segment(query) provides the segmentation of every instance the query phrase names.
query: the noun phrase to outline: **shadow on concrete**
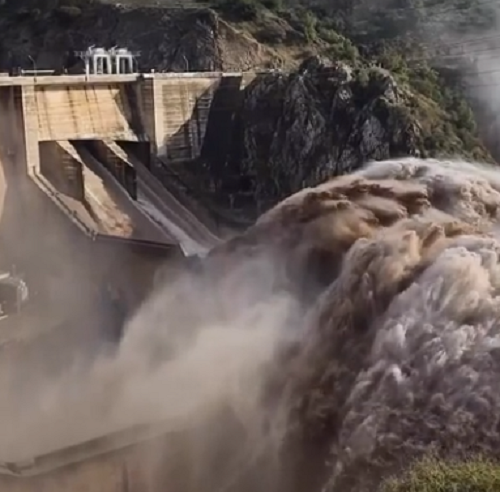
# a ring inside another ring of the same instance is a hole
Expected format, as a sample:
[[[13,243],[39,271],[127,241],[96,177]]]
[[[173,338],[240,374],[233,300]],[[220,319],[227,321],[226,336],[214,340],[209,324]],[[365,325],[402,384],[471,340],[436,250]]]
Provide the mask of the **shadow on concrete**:
[[[253,202],[252,196],[253,182],[251,177],[242,175],[240,164],[243,147],[243,123],[242,106],[246,91],[241,89],[242,76],[224,76],[214,93],[208,90],[199,97],[188,120],[180,127],[178,131],[163,143],[168,153],[159,156],[153,164],[152,171],[173,194],[183,195],[184,199],[197,204],[197,208],[202,208],[220,226],[239,230],[247,228],[254,222],[255,216],[247,211]],[[203,142],[199,154],[186,160],[178,160],[167,150],[181,141],[189,142],[189,136],[193,128],[203,136]],[[206,103],[208,97],[211,101],[206,128],[200,129],[199,106]]]
[[[138,88],[136,83],[132,82],[122,84],[123,90],[120,90],[115,97],[115,103],[128,125],[133,132],[137,137],[139,141],[146,141],[148,138],[141,114],[142,114],[137,93]]]
[[[187,179],[183,179],[184,172],[176,172],[175,166],[167,165],[167,161],[153,154],[143,118],[145,108],[141,111],[137,84],[130,83],[116,96],[115,103],[127,124],[135,133],[138,141],[116,141],[125,152],[139,160],[163,185],[168,192],[183,206],[194,213],[217,236],[220,232],[220,226],[233,229],[245,229],[251,222],[239,220],[213,200],[206,183],[210,178],[210,174],[203,175],[203,170],[198,163],[193,166],[193,173],[186,173]],[[172,149],[176,143],[178,162],[189,164],[190,159],[185,156],[191,151],[191,138],[200,143],[201,152],[210,156],[211,161],[217,162],[228,153],[231,142],[231,133],[218,131],[221,126],[230,125],[235,108],[239,105],[241,77],[224,77],[214,95],[209,89],[198,98],[189,119],[165,144]],[[200,121],[207,105],[207,100],[210,105],[207,127],[203,129]],[[196,135],[192,136],[193,128]]]
[[[94,159],[89,158],[85,159],[86,164],[90,170],[100,177],[104,181],[105,177],[102,172],[101,165],[105,169],[110,172],[113,177],[120,183],[124,190],[133,200],[137,200],[137,178],[135,170],[125,162],[112,154],[103,141],[99,140],[79,140],[72,143],[83,158],[84,154],[90,156]],[[114,196],[115,200],[118,197]]]
[[[131,234],[126,237],[114,234],[111,235],[120,236],[122,240],[147,241],[172,246],[177,243],[174,238],[163,230],[150,218],[146,216],[137,203],[137,178],[135,169],[112,152],[104,141],[96,140],[76,140],[71,143],[89,171],[100,181],[108,196],[119,212],[130,219],[132,228]],[[132,145],[139,145],[135,141]]]
[[[40,165],[40,173],[60,195],[65,196],[81,204],[92,220],[100,225],[100,220],[98,216],[87,199],[85,191],[83,164],[67,153],[67,150],[61,147],[60,143],[55,141],[45,141],[39,143]]]

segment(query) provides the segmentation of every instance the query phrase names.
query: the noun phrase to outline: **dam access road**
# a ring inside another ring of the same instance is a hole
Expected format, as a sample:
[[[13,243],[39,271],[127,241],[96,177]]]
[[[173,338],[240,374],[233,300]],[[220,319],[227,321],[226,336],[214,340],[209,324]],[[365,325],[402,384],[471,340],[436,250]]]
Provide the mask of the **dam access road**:
[[[208,126],[217,124],[217,113],[234,113],[242,99],[242,90],[256,77],[255,73],[184,73],[179,74],[76,75],[0,77],[0,264],[23,273],[30,290],[30,301],[26,309],[0,323],[0,379],[10,385],[32,381],[42,372],[35,362],[57,357],[64,358],[70,347],[98,341],[102,335],[98,328],[103,322],[95,312],[96,295],[104,284],[133,310],[142,302],[154,284],[155,272],[167,261],[174,265],[190,255],[203,255],[223,239],[216,223],[194,210],[192,196],[186,196],[155,173],[156,168],[195,160],[200,157]],[[163,432],[146,425],[84,443],[68,443],[68,448],[48,451],[46,456],[26,456],[20,464],[15,456],[0,463],[0,488],[1,492],[78,491],[114,492],[136,490],[149,491],[142,479],[137,454],[129,451],[137,442],[159,437]],[[216,107],[217,92],[226,91],[223,107]]]

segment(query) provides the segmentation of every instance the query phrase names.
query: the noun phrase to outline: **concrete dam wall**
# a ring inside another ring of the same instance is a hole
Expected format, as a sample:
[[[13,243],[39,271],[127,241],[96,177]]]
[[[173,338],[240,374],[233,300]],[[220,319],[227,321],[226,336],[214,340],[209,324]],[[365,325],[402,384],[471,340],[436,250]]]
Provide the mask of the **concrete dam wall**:
[[[95,76],[88,79],[78,76],[39,77],[36,82],[31,78],[19,84],[22,92],[24,112],[28,133],[38,141],[85,139],[106,139],[118,141],[149,141],[154,153],[165,158],[180,161],[197,157],[201,151],[209,123],[215,112],[230,115],[240,106],[243,89],[255,78],[256,74],[234,74],[208,73],[204,74],[161,74],[146,78],[137,77],[133,79],[121,76]],[[16,79],[11,77],[10,82],[15,83]]]
[[[79,144],[78,157],[73,151],[76,142],[88,142],[93,149],[104,147],[98,142],[126,147],[148,169],[152,159],[178,165],[196,159],[206,149],[216,148],[223,152],[224,143],[220,136],[226,133],[221,124],[230,126],[235,112],[241,103],[244,88],[256,74],[209,74],[160,74],[153,77],[93,76],[87,79],[80,76],[40,77],[36,79],[12,78],[11,83],[21,80],[16,90],[20,91],[26,166],[28,174],[43,187],[63,211],[68,208],[68,201],[81,203],[66,212],[83,228],[88,227],[98,234],[103,229],[89,223],[88,213],[84,212],[86,195],[95,196],[93,192],[84,193],[88,183],[97,181],[93,175],[95,168],[85,174],[84,169],[93,167],[86,164]],[[103,157],[102,153],[97,159],[128,193],[139,209],[136,172],[133,165],[109,152]],[[145,220],[140,219],[142,226],[130,225],[139,239],[170,241],[172,236],[164,222],[153,218],[161,215],[157,207],[152,214],[149,206],[136,212],[136,217],[142,216]],[[72,182],[73,190],[68,199],[65,186],[56,186],[43,175],[49,166],[62,168],[56,173],[61,184],[63,168],[70,172],[64,179]],[[49,142],[58,142],[58,159],[62,158],[66,164],[46,164],[50,154],[49,148],[56,148]],[[213,235],[206,232],[200,248],[210,247],[217,243]],[[168,206],[159,208],[172,208],[171,197],[163,197]],[[185,227],[180,223],[173,226],[177,231]],[[182,242],[178,235],[174,234],[175,240]],[[203,224],[196,224],[196,228],[203,229]],[[72,159],[73,167],[66,165]],[[193,246],[189,250],[201,249]]]
[[[97,248],[101,251],[112,250],[115,244],[135,251],[138,256],[158,255],[202,254],[220,241],[216,233],[179,199],[166,189],[149,170],[152,159],[174,159],[179,162],[197,157],[203,147],[214,112],[221,108],[218,94],[226,79],[236,81],[233,94],[238,95],[251,75],[217,73],[144,76],[96,76],[0,77],[0,134],[1,196],[0,235],[2,242],[0,265],[13,265],[39,279],[40,290],[68,292],[61,284],[61,272],[53,273],[61,262],[59,249],[77,250],[63,270],[73,270],[69,265],[78,263],[80,271]],[[36,259],[33,250],[34,244],[46,260],[43,268]],[[225,111],[234,111],[239,97],[234,97]],[[99,262],[99,272],[110,271]],[[104,241],[107,246],[97,247],[95,241]],[[60,287],[46,289],[48,282]],[[74,273],[64,273],[65,277],[74,277]],[[103,259],[104,264],[117,262]]]
[[[113,172],[111,164],[99,162],[88,149],[91,140],[39,140],[38,124],[39,116],[35,104],[33,85],[21,85],[22,80],[16,85],[0,85],[0,271],[10,271],[13,267],[24,276],[30,290],[30,300],[27,310],[0,322],[0,347],[12,340],[36,344],[39,337],[51,336],[54,329],[65,325],[76,333],[79,328],[74,319],[87,316],[95,304],[98,287],[108,285],[118,288],[128,306],[138,305],[152,286],[154,272],[164,261],[182,256],[178,242],[163,225],[159,225],[146,215]],[[21,365],[26,358],[21,354],[19,358]]]
[[[110,139],[117,140],[138,140],[141,136],[136,134],[131,125],[133,109],[126,97],[126,92],[120,85],[104,84],[103,85],[47,87],[41,86],[25,93],[26,101],[30,97],[35,100],[26,103],[36,107],[35,112],[38,121],[37,130],[39,141],[82,139],[97,139],[105,136]]]

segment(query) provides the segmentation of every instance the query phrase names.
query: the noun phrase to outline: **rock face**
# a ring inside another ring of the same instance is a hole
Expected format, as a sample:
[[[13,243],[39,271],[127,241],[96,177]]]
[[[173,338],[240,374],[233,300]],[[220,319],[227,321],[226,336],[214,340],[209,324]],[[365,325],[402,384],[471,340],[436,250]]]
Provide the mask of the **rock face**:
[[[119,45],[140,52],[140,68],[144,71],[212,71],[251,68],[263,63],[262,57],[266,55],[258,43],[235,34],[234,30],[209,9],[126,8],[115,5],[89,2],[85,8],[62,6],[51,8],[42,0],[30,5],[29,1],[21,1],[0,7],[0,70],[18,67],[29,69],[33,68],[33,59],[39,69],[61,69],[65,66],[72,69],[78,61],[73,55],[74,51],[81,51],[92,45],[108,47]]]
[[[329,177],[349,172],[371,159],[383,159],[391,156],[417,153],[418,128],[402,110],[405,101],[393,78],[386,72],[376,71],[369,74],[366,81],[361,81],[359,76],[344,64],[330,65],[314,59],[302,65],[298,72],[278,79],[271,77],[256,82],[254,87],[249,88],[242,115],[244,131],[242,159],[239,163],[241,175],[254,176],[256,199],[259,207],[278,200],[305,187],[313,186]],[[278,111],[265,111],[268,104],[275,106]]]
[[[357,168],[369,160],[378,160],[405,155],[419,155],[422,137],[420,127],[406,108],[410,95],[400,88],[389,73],[380,69],[354,70],[342,63],[329,63],[314,57],[304,62],[296,72],[289,74],[268,74],[258,78],[247,88],[243,106],[236,118],[232,149],[227,159],[206,160],[204,164],[207,170],[208,187],[223,191],[222,195],[231,200],[233,206],[247,206],[247,213],[258,214],[285,197],[303,188],[316,185],[329,177],[343,174]]]

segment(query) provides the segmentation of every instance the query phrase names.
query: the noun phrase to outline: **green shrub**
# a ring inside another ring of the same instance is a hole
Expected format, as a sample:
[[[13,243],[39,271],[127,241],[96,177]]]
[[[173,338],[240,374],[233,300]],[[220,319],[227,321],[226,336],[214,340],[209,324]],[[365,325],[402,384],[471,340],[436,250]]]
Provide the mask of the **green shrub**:
[[[266,8],[273,11],[278,11],[283,8],[283,4],[282,0],[261,0],[262,5]]]
[[[389,479],[381,488],[381,492],[500,492],[500,464],[494,462],[487,459],[477,458],[462,462],[446,462],[431,458],[427,458],[418,462],[402,477]]]
[[[328,42],[333,44],[337,44],[343,40],[344,39],[346,39],[335,31],[335,30],[323,27],[318,28],[318,34],[320,38]]]
[[[333,45],[324,50],[323,55],[334,61],[338,61],[355,62],[359,55],[358,51],[351,43],[344,43]]]
[[[220,0],[215,6],[216,9],[227,17],[235,21],[252,21],[257,19],[261,5],[253,0]]]
[[[304,34],[308,43],[311,43],[317,40],[318,33],[317,32],[317,24],[318,22],[316,17],[311,11],[306,11],[305,16],[303,20],[303,28]]]

